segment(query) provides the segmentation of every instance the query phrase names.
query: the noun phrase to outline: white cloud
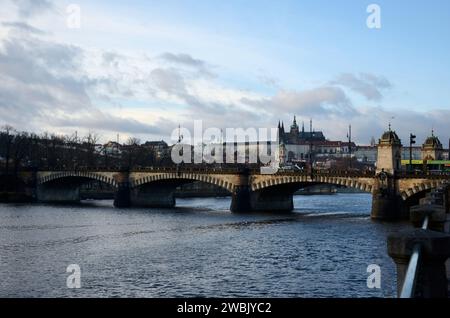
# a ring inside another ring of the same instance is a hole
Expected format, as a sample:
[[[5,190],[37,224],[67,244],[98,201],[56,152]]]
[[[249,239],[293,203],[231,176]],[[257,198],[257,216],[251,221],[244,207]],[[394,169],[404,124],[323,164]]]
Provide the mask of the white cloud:
[[[16,0],[12,1],[17,7],[19,16],[25,18],[29,18],[47,11],[53,9],[53,4],[51,1],[45,0]]]
[[[329,86],[322,86],[316,88],[302,91],[284,90],[280,90],[272,97],[256,100],[244,99],[243,102],[255,106],[259,106],[274,113],[289,114],[301,114],[307,116],[327,116],[335,114],[352,115],[355,111],[349,99],[343,90],[337,87]]]
[[[435,110],[427,113],[392,111],[370,104],[364,107],[356,104],[351,93],[364,96],[370,103],[382,101],[384,94],[394,86],[384,77],[366,73],[355,74],[343,73],[333,80],[305,89],[283,88],[279,81],[256,68],[253,76],[247,71],[252,63],[258,64],[259,59],[248,51],[242,53],[240,65],[247,63],[237,75],[229,71],[227,55],[233,50],[230,40],[221,38],[209,48],[220,52],[221,59],[210,61],[198,57],[193,51],[206,49],[212,37],[203,31],[199,40],[191,30],[180,30],[175,27],[133,24],[90,10],[84,10],[82,30],[73,33],[53,25],[64,26],[64,16],[55,14],[52,20],[42,18],[38,13],[58,11],[44,0],[32,4],[24,0],[14,12],[11,5],[5,7],[11,12],[0,14],[0,70],[0,124],[9,124],[23,130],[70,132],[74,130],[99,130],[105,138],[114,138],[117,132],[126,135],[136,134],[142,139],[167,137],[179,123],[188,127],[197,119],[203,119],[205,127],[274,127],[279,119],[290,120],[294,114],[306,120],[313,116],[316,129],[322,129],[330,139],[344,139],[349,124],[353,124],[353,134],[357,141],[368,142],[371,136],[379,137],[392,116],[397,118],[393,123],[402,135],[407,135],[412,126],[418,136],[426,136],[433,126],[446,139],[449,110]],[[171,52],[167,47],[160,47],[156,50],[141,50],[139,45],[110,45],[116,41],[127,44],[137,38],[147,38],[167,41],[177,40],[186,51]],[[261,81],[270,86],[271,90],[261,90]],[[250,79],[250,85],[242,84],[241,78]],[[204,43],[194,50],[192,43]],[[103,46],[105,37],[112,41]],[[229,80],[230,74],[236,77],[234,81]]]
[[[365,97],[369,100],[376,101],[380,101],[383,97],[382,92],[392,87],[392,85],[386,78],[367,73],[361,73],[357,75],[348,73],[344,73],[339,76],[335,80],[330,83],[333,85],[338,85],[349,88],[351,90]]]

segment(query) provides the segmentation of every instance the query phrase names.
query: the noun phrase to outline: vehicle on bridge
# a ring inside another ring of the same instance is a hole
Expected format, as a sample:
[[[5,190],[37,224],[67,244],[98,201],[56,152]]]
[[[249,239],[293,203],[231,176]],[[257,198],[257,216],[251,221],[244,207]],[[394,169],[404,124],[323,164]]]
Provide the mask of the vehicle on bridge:
[[[432,173],[450,172],[450,160],[411,160],[412,169],[413,171],[422,172],[426,171]],[[403,160],[401,161],[402,167],[403,167],[408,171],[411,169],[409,160]]]

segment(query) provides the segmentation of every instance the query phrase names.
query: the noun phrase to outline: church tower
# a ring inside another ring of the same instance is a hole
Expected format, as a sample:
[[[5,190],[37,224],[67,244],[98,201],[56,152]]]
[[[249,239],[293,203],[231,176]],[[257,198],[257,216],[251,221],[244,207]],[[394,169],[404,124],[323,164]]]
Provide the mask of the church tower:
[[[299,128],[297,124],[296,117],[294,114],[293,125],[292,123],[290,133],[294,135],[298,135],[299,131]]]
[[[285,138],[286,138],[286,134],[284,128],[284,123],[279,121],[278,126],[278,137],[279,143],[284,142]]]

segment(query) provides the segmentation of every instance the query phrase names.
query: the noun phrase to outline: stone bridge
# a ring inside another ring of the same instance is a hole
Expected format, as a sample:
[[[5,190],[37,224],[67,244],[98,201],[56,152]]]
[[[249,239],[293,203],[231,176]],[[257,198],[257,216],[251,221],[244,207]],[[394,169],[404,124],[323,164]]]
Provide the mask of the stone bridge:
[[[138,206],[151,207],[173,207],[175,203],[174,192],[176,188],[183,184],[198,181],[216,185],[229,191],[232,196],[232,200],[230,210],[234,212],[269,211],[290,211],[294,208],[293,203],[293,193],[299,189],[318,184],[332,184],[361,190],[372,194],[372,217],[380,219],[392,219],[404,216],[409,212],[409,206],[413,205],[431,189],[447,185],[450,180],[450,175],[410,174],[367,173],[344,171],[317,171],[312,173],[302,172],[280,172],[271,175],[263,174],[256,170],[187,169],[144,169],[146,170],[116,171],[89,170],[83,171],[36,171],[36,197],[38,201],[47,202],[75,202],[80,200],[79,189],[82,184],[91,180],[100,181],[116,189],[116,196],[113,204],[118,207]]]

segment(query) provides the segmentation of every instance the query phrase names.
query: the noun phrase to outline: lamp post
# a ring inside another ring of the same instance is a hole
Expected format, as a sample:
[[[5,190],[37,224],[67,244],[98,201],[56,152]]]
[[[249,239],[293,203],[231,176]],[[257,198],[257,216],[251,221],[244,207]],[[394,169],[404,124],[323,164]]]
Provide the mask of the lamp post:
[[[309,143],[309,152],[310,170],[312,176],[313,170],[313,160],[312,155],[313,141],[312,136],[313,138],[312,125],[312,119],[310,119],[310,126]]]
[[[411,133],[410,134],[410,139],[409,156],[409,169],[411,172],[413,171],[412,166],[412,145],[416,143],[415,138],[417,137]]]
[[[351,138],[351,125],[349,125],[348,138],[348,143],[349,159],[349,167],[351,170],[352,166],[352,155]]]

